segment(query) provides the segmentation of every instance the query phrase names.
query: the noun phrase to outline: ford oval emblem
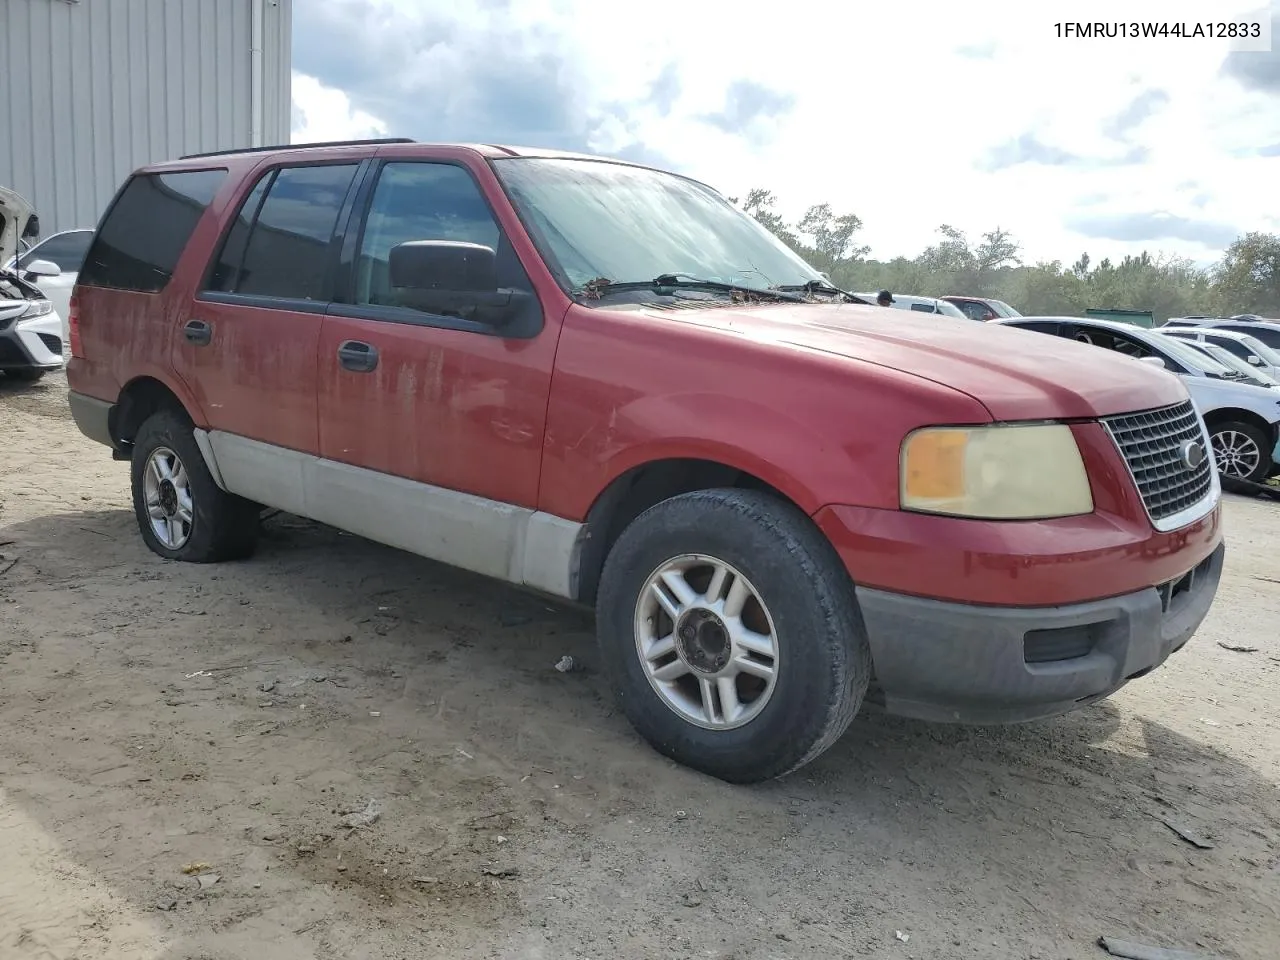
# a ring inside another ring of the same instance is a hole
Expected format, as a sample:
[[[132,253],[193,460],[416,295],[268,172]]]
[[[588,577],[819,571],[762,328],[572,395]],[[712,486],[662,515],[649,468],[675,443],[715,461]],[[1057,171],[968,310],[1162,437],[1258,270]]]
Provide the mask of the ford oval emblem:
[[[1179,452],[1181,461],[1188,470],[1195,470],[1205,462],[1206,456],[1205,446],[1199,441],[1189,440],[1180,445]]]

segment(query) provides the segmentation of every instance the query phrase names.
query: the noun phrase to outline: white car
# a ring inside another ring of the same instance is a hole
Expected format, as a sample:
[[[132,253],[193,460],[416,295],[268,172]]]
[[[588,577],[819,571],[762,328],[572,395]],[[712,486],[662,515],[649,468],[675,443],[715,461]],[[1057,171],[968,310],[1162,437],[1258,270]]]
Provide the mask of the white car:
[[[54,234],[35,243],[10,263],[10,268],[38,286],[51,302],[56,312],[65,319],[68,315],[70,297],[82,264],[94,235],[94,230],[81,228]],[[57,266],[60,272],[52,274],[31,269],[37,262]]]
[[[0,268],[0,372],[6,379],[37,380],[49,371],[63,367],[63,322],[53,305],[40,289],[14,272]],[[17,254],[19,241],[24,237],[31,237],[39,228],[29,204],[11,190],[0,188],[0,264],[9,263]],[[28,267],[40,276],[56,276],[59,268],[36,259]]]
[[[1198,317],[1174,318],[1169,320],[1159,328],[1160,332],[1169,333],[1191,329],[1217,332],[1222,331],[1233,331],[1248,334],[1274,350],[1280,351],[1280,320],[1263,318],[1247,315],[1229,319],[1209,319]]]
[[[1234,355],[1258,371],[1272,378],[1280,378],[1280,354],[1252,335],[1235,330],[1206,327],[1171,327],[1158,330],[1163,334],[1189,340],[1212,344]]]
[[[970,319],[966,314],[953,304],[941,299],[907,295],[893,294],[892,307],[898,309],[910,310],[918,312],[940,314],[956,319],[966,320]],[[859,292],[854,295],[870,304],[877,304],[878,292]]]
[[[1243,382],[1242,375],[1167,333],[1107,320],[1071,317],[1022,317],[988,321],[998,324],[1044,333],[1119,352],[1141,361],[1159,365],[1180,377],[1207,425],[1218,472],[1226,477],[1256,482],[1264,481],[1276,468],[1276,460],[1280,455],[1280,390]]]

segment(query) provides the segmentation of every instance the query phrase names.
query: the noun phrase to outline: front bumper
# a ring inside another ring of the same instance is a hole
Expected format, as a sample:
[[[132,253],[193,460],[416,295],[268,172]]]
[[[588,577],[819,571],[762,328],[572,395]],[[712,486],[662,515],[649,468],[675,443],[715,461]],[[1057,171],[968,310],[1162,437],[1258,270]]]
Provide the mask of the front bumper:
[[[1111,694],[1128,682],[1151,671],[1190,639],[1208,612],[1220,582],[1225,546],[1221,544],[1191,570],[1163,584],[1108,599],[1050,607],[992,607],[943,602],[859,587],[857,591],[874,661],[876,687],[873,696],[891,713],[935,721],[986,724],[1024,721],[1063,713]]]
[[[31,369],[54,370],[64,366],[62,331],[62,321],[55,311],[43,316],[29,319],[9,319],[0,323],[0,370]]]

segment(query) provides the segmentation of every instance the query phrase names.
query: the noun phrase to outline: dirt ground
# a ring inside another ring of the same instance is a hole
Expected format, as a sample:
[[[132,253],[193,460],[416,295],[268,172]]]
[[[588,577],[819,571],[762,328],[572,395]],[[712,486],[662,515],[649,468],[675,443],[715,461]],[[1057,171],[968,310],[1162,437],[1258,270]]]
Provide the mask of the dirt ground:
[[[32,385],[0,382],[0,959],[274,960],[395,958],[850,957],[1011,960],[1101,957],[1100,934],[1234,958],[1275,958],[1280,932],[1280,505],[1232,499],[1226,506],[1230,557],[1217,605],[1196,639],[1164,667],[1099,705],[1065,718],[1011,728],[940,727],[863,714],[836,748],[789,780],[737,789],[670,764],[637,739],[601,685],[588,616],[292,517],[274,518],[255,560],[215,568],[163,562],[143,548],[129,504],[127,467],[79,435],[67,414],[63,376]],[[382,815],[370,826],[347,828],[341,820],[376,800]],[[560,674],[553,665],[568,653],[586,669]],[[1211,847],[1181,840],[1165,819]]]

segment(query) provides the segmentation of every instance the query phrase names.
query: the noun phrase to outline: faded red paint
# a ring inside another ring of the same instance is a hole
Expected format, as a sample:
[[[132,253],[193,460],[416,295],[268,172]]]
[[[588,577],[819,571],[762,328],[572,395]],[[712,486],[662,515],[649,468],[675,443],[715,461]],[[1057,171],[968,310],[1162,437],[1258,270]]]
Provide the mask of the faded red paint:
[[[429,327],[202,303],[195,298],[211,253],[260,167],[305,156],[282,153],[226,158],[229,179],[197,229],[167,290],[160,297],[78,287],[84,359],[73,359],[67,371],[73,389],[112,402],[137,375],[153,376],[173,389],[197,423],[419,481],[581,520],[608,485],[633,467],[668,458],[704,458],[745,470],[780,490],[817,521],[858,583],[905,593],[975,603],[1059,604],[1125,593],[1182,574],[1210,552],[1222,537],[1219,511],[1172,535],[1154,533],[1122,460],[1096,422],[1073,426],[1093,484],[1096,511],[1091,516],[1051,521],[993,523],[916,515],[899,510],[899,444],[904,435],[924,425],[1046,419],[1077,421],[1180,402],[1186,391],[1173,376],[1085,346],[1041,337],[1032,349],[1020,331],[854,305],[771,305],[678,311],[590,308],[571,301],[542,262],[486,161],[503,149],[414,145],[307,150],[306,159],[374,156],[461,162],[473,172],[530,277],[543,307],[544,327],[533,339],[513,340]],[[365,340],[381,354],[376,373],[354,374],[338,365],[337,348],[345,340]],[[186,347],[181,326],[193,317],[213,323],[218,350]],[[167,165],[163,169],[209,167],[206,160]]]

